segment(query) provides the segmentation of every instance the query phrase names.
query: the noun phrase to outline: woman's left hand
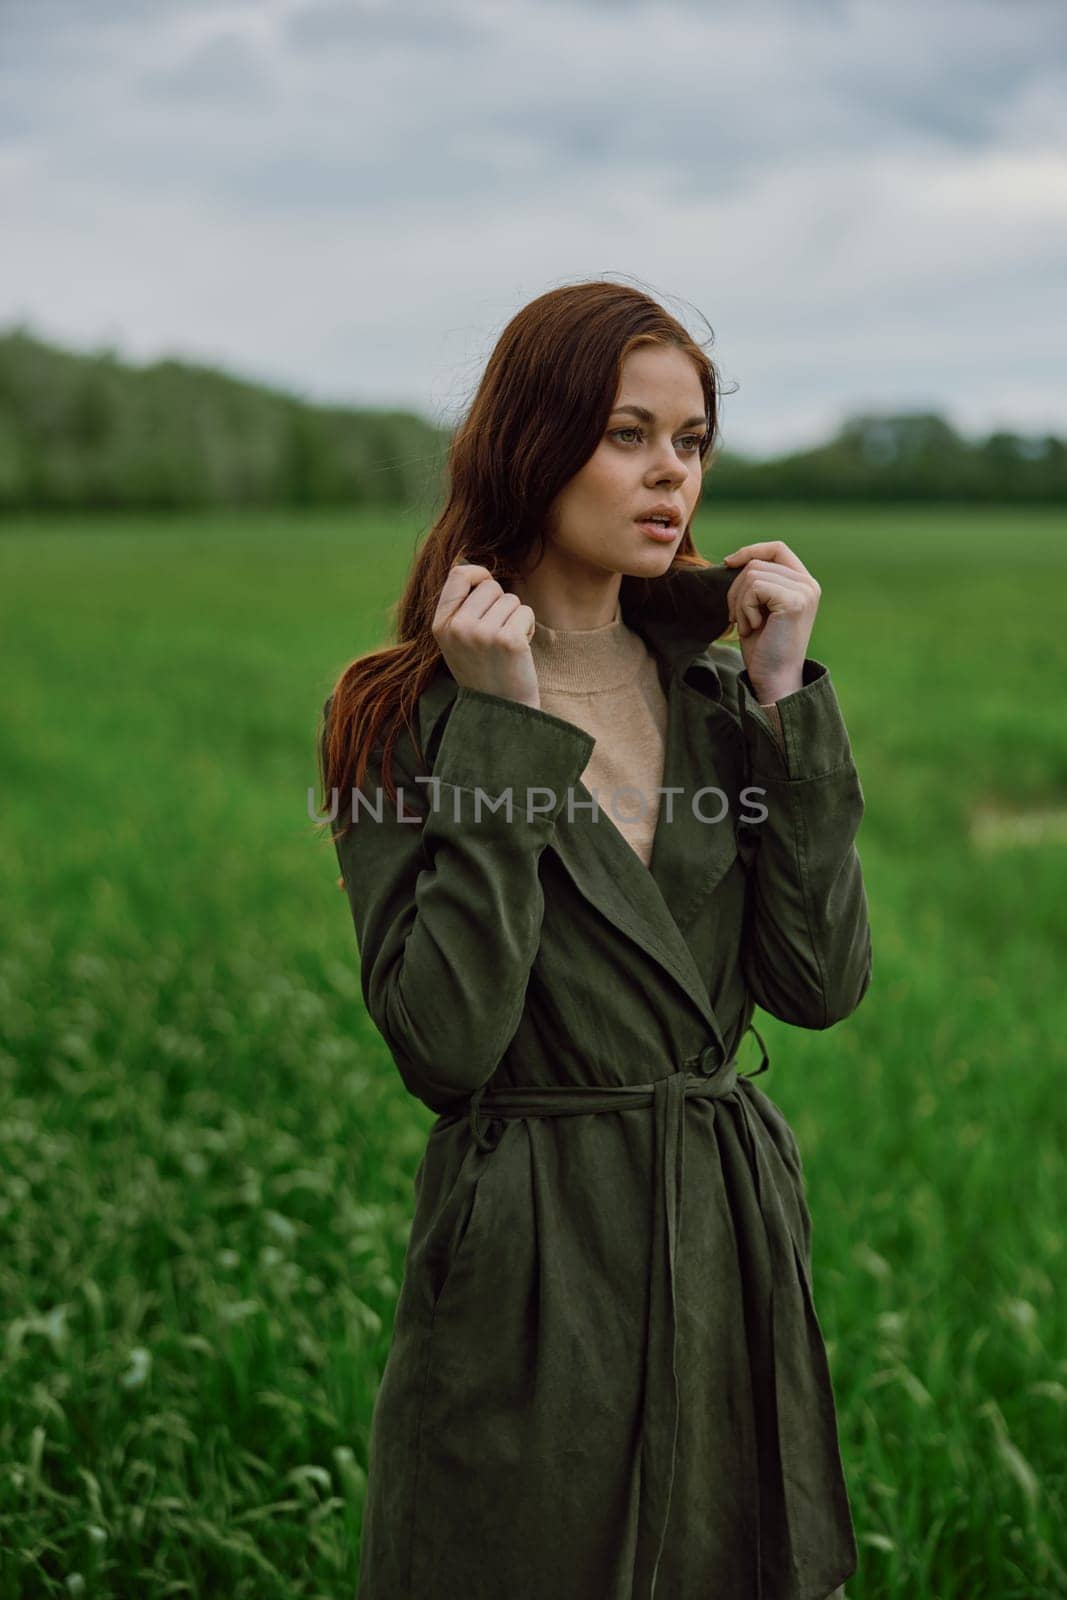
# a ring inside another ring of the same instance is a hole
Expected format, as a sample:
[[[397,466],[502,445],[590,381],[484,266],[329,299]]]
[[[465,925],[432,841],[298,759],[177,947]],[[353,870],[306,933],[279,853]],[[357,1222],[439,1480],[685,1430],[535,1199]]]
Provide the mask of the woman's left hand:
[[[760,702],[774,701],[803,687],[802,671],[822,589],[793,551],[781,539],[742,546],[723,559],[729,565],[738,564],[739,574],[726,593],[731,617],[736,623],[745,667]]]

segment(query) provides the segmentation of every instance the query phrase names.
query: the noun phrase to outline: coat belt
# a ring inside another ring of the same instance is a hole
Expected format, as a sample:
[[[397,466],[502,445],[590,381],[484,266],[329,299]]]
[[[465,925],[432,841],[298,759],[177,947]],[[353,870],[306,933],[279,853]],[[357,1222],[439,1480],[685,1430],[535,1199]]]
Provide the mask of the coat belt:
[[[493,1119],[583,1114],[651,1107],[653,1111],[654,1180],[653,1185],[653,1229],[644,1400],[641,1530],[637,1564],[650,1573],[646,1594],[652,1597],[665,1537],[674,1476],[679,1407],[676,1355],[675,1267],[679,1237],[685,1129],[684,1102],[694,1097],[720,1099],[734,1092],[739,1076],[751,1077],[766,1070],[769,1064],[765,1042],[751,1023],[762,1052],[762,1064],[753,1072],[740,1075],[735,1056],[709,1073],[691,1073],[688,1062],[674,1073],[645,1084],[612,1087],[560,1086],[504,1086],[490,1096],[483,1085],[470,1096],[470,1130],[477,1147],[490,1152],[496,1146],[482,1134],[479,1118],[484,1111]],[[651,1541],[651,1563],[641,1554],[645,1541]]]

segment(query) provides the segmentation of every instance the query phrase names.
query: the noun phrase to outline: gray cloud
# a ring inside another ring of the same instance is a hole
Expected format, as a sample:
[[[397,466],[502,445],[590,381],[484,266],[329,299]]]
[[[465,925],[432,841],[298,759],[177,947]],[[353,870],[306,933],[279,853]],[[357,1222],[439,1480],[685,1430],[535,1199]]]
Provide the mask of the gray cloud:
[[[874,0],[751,0],[709,8],[692,0],[553,0],[528,6],[461,0],[448,8],[333,0],[156,0],[150,13],[136,0],[8,0],[0,61],[0,201],[12,225],[0,289],[0,322],[24,313],[76,343],[114,334],[133,350],[188,349],[325,395],[433,406],[468,387],[499,326],[517,306],[555,281],[628,272],[685,297],[709,314],[740,389],[729,407],[739,432],[760,446],[813,434],[855,398],[921,396],[975,422],[1010,404],[1020,419],[1062,416],[1063,313],[1055,314],[1067,240],[1065,15],[1058,0],[940,0],[936,8]],[[981,359],[996,377],[980,384]]]
[[[456,7],[449,14],[432,5],[415,5],[399,0],[394,4],[371,6],[347,3],[343,0],[318,0],[293,11],[285,21],[284,45],[313,53],[371,51],[392,45],[414,53],[434,52],[441,55],[476,49],[492,37],[492,28],[476,16],[464,17]]]
[[[272,75],[262,58],[246,38],[235,32],[212,37],[196,48],[178,64],[145,72],[136,86],[136,92],[149,101],[193,106],[213,102],[227,106],[232,112],[271,108],[277,101]]]

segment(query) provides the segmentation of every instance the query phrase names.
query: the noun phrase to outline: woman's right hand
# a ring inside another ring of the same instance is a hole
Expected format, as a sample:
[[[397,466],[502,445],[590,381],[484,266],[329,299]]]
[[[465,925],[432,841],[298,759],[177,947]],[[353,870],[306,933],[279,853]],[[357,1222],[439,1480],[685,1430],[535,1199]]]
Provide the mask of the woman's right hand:
[[[534,632],[535,616],[531,607],[522,603],[516,595],[506,592],[485,566],[458,562],[451,570],[441,591],[431,631],[457,683],[540,709],[539,687],[529,642]]]

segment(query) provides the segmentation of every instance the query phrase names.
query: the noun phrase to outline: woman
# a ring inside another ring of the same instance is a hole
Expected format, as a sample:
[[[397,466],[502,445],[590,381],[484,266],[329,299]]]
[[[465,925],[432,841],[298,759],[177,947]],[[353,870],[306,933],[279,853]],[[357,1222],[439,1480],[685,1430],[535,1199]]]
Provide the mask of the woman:
[[[415,1211],[389,1353],[372,1419],[359,1600],[697,1600],[825,1600],[855,1570],[856,1552],[826,1356],[812,1297],[811,1236],[800,1156],[787,1120],[734,1059],[756,1005],[799,1027],[824,1029],[853,1013],[870,984],[871,951],[865,892],[854,842],[864,800],[828,668],[805,654],[821,589],[783,542],[746,545],[713,566],[695,552],[689,529],[718,429],[717,370],[676,319],[636,289],[595,281],[543,294],[505,328],[450,452],[450,498],[418,553],[399,608],[398,644],[352,663],[326,702],[320,748],[324,786],[343,796],[332,829],[360,949],[363,997],[409,1091],[438,1114],[415,1179]],[[720,640],[735,621],[741,653]]]

